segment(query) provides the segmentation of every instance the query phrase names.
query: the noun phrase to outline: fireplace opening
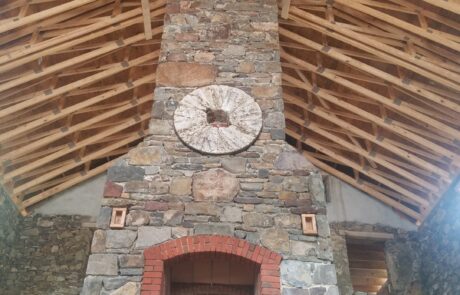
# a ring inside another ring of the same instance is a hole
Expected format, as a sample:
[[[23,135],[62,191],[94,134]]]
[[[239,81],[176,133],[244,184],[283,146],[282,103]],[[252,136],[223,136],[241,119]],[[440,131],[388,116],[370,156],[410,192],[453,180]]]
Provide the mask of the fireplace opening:
[[[227,112],[223,110],[218,109],[216,110],[208,108],[206,109],[207,121],[211,126],[216,127],[227,127],[231,125],[230,122]]]
[[[251,295],[256,294],[256,286],[260,271],[260,265],[249,260],[237,256],[224,253],[209,252],[207,253],[195,253],[181,256],[171,260],[165,264],[166,295],[206,295],[210,294],[221,295]]]

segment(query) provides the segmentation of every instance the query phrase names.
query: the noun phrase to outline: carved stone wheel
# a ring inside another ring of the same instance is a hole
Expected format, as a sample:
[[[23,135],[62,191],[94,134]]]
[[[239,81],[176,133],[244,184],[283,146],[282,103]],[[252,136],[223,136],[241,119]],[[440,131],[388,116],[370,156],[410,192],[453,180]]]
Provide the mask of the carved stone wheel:
[[[179,137],[188,147],[207,154],[225,154],[234,153],[244,149],[254,142],[261,130],[262,126],[262,113],[260,108],[253,98],[240,89],[223,85],[212,85],[197,89],[187,95],[180,101],[179,105],[174,114],[174,124],[176,132]]]

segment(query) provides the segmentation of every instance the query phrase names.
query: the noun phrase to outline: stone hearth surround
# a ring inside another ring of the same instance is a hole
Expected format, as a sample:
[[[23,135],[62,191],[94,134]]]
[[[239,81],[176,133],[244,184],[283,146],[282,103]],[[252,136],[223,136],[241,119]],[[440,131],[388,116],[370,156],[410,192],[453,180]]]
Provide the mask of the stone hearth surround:
[[[146,281],[144,268],[150,267],[150,251],[189,239],[206,239],[210,236],[223,237],[276,253],[282,258],[279,264],[280,280],[261,289],[262,294],[338,295],[335,270],[332,260],[329,226],[327,221],[323,182],[319,173],[309,162],[284,141],[284,122],[277,24],[277,6],[275,0],[231,1],[225,0],[187,1],[170,1],[167,5],[160,61],[157,71],[157,86],[154,92],[154,103],[148,136],[141,144],[119,160],[109,171],[97,229],[94,235],[82,294],[143,294],[162,294],[160,290],[150,290]],[[173,122],[174,112],[182,98],[197,88],[214,84],[236,87],[254,98],[262,110],[263,126],[260,134],[251,146],[233,155],[213,156],[201,154],[185,146],[175,134]],[[306,236],[302,233],[300,216],[304,213],[316,213],[319,236]],[[112,208],[127,207],[127,217],[124,229],[109,229]]]

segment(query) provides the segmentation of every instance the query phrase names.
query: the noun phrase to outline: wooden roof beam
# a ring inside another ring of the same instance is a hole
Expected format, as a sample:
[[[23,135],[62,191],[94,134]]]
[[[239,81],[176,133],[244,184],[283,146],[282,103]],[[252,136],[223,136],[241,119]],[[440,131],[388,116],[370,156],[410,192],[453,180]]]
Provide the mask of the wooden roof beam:
[[[0,34],[20,27],[25,26],[55,15],[60,14],[73,9],[97,1],[95,0],[73,0],[73,1],[42,11],[33,14],[22,18],[16,18],[11,21],[7,23],[2,24],[0,28]]]
[[[354,1],[340,0],[335,0],[334,5],[339,4],[351,8],[369,15],[377,19],[381,20],[390,24],[397,27],[410,32],[417,35],[430,40],[440,45],[445,46],[452,49],[456,51],[460,51],[460,44],[457,43],[447,38],[438,32],[434,31],[430,32],[407,22],[401,20],[388,14],[382,12],[371,8]]]
[[[331,102],[367,119],[372,121],[382,127],[393,131],[398,134],[422,145],[440,154],[445,155],[452,159],[459,159],[460,156],[441,146],[435,144],[416,134],[397,126],[373,114],[372,114],[329,94],[325,93],[321,96]],[[340,78],[334,75],[330,75],[327,73],[327,69],[322,69],[314,68],[314,66],[282,51],[281,56],[293,62],[303,66],[309,71],[313,71],[336,82],[347,86],[356,91],[366,95],[370,93],[370,97],[379,101],[392,108],[395,108],[402,112],[407,113],[412,116],[416,116],[419,120],[426,117],[404,107],[398,106],[398,103],[393,103],[388,99],[373,92],[363,88],[363,87]],[[283,73],[283,79],[299,87],[311,92],[313,88],[306,85],[302,82],[292,77],[285,73]],[[459,131],[447,126],[445,126],[457,134]],[[434,120],[428,117],[428,121],[434,121]],[[439,122],[434,125],[439,126]],[[318,91],[314,94],[318,95]],[[460,135],[456,138],[460,139]]]
[[[18,156],[62,138],[72,133],[97,123],[110,117],[132,108],[138,104],[142,104],[150,100],[147,95],[136,101],[132,101],[122,106],[103,113],[88,120],[67,128],[59,132],[32,143],[32,144],[23,146],[8,153],[0,156],[0,160],[4,161],[9,158]],[[130,85],[123,84],[120,88],[92,98],[77,104],[77,107],[73,107],[69,110],[65,109],[60,113],[65,113],[61,117],[73,113],[73,109],[78,109],[78,106],[84,107],[92,105],[116,95],[135,88]],[[141,85],[144,83],[153,83],[154,79],[154,74],[135,81],[136,84],[132,86]],[[30,128],[36,128],[36,125],[41,126],[41,121],[25,127]],[[48,118],[49,121],[54,121],[59,114],[52,114],[52,117]],[[22,133],[30,129],[20,131]]]
[[[151,59],[157,58],[159,55],[159,49],[153,52],[140,57],[130,61],[125,61],[111,68],[91,76],[86,77],[79,80],[55,89],[51,92],[44,91],[43,94],[35,96],[31,99],[22,102],[7,108],[0,110],[0,117],[7,116],[12,113],[45,101],[50,100],[54,98],[64,94],[72,90],[78,89],[91,84],[125,70],[131,67],[142,63]],[[142,34],[136,36],[139,36],[142,38]]]
[[[317,115],[351,132],[356,135],[366,139],[377,145],[410,162],[420,167],[429,171],[432,171],[438,175],[450,179],[449,173],[438,167],[395,145],[388,143],[389,139],[385,138],[379,139],[378,136],[370,134],[348,122],[331,115],[328,111],[324,110],[320,107],[313,105],[308,105],[295,96],[285,93],[283,93],[284,98],[293,101],[297,104],[300,105]]]
[[[292,120],[298,124],[302,125],[307,128],[328,139],[343,146],[351,152],[361,155],[363,157],[379,164],[407,179],[427,189],[436,193],[439,193],[439,188],[436,186],[404,170],[380,157],[377,153],[371,153],[362,148],[347,141],[342,138],[324,130],[321,125],[313,122],[309,122],[305,124],[302,119],[297,118],[289,113],[288,110],[286,118]],[[426,202],[425,205],[429,205]]]
[[[29,188],[44,182],[63,173],[81,165],[89,160],[93,160],[98,158],[106,153],[118,148],[131,142],[143,136],[139,135],[139,132],[137,132],[126,139],[105,147],[81,158],[81,159],[76,160],[72,163],[64,166],[59,169],[50,172],[46,174],[40,176],[28,182],[13,188],[13,194],[17,196]],[[130,119],[133,121],[130,126],[134,125],[142,121],[150,119],[150,114],[145,114],[140,116],[140,120]]]
[[[340,171],[335,169],[328,165],[318,160],[304,151],[304,156],[313,164],[317,167],[336,177],[349,184],[367,193],[371,196],[377,199],[391,207],[417,220],[421,220],[422,217],[421,214],[407,207],[378,191],[363,184],[351,177]]]
[[[460,75],[420,59],[419,57],[411,55],[403,51],[394,48],[374,39],[352,31],[325,20],[314,15],[293,7],[291,12],[304,20],[313,22],[325,29],[315,26],[313,27],[317,29],[331,37],[344,42],[362,50],[370,53],[381,58],[389,63],[397,64],[428,78],[454,89],[460,90],[460,86],[457,81],[460,81]],[[296,19],[292,15],[291,19]],[[442,76],[448,79],[441,78]]]

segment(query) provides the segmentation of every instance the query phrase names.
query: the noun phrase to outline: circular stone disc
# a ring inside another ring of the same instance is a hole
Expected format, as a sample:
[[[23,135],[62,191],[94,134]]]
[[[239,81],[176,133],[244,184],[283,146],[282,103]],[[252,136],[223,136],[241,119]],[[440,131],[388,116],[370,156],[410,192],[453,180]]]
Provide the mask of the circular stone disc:
[[[261,130],[262,126],[262,113],[260,108],[253,98],[240,89],[223,85],[212,85],[197,89],[187,95],[180,101],[179,105],[174,114],[174,126],[177,134],[182,141],[190,147],[198,151],[209,154],[225,154],[234,153],[247,147],[254,142]]]

